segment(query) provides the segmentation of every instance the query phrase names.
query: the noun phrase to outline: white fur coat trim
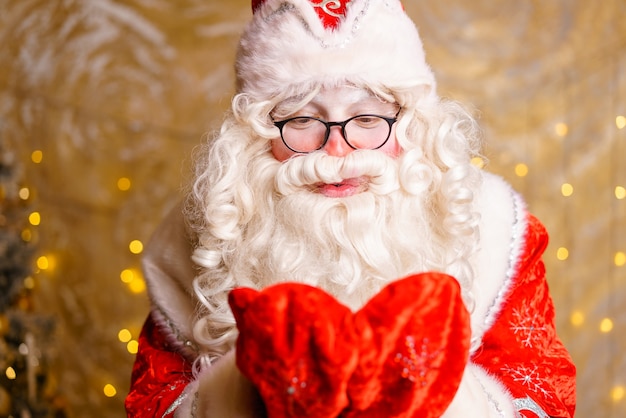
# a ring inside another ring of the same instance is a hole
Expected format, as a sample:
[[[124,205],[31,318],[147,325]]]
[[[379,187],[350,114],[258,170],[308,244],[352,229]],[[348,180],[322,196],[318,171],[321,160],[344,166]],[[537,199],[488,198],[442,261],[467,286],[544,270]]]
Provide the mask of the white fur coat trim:
[[[484,173],[482,186],[476,200],[481,219],[480,224],[480,248],[473,262],[475,277],[472,290],[476,302],[471,318],[473,347],[477,349],[485,332],[491,327],[502,307],[503,299],[508,291],[518,270],[518,264],[525,245],[525,236],[527,225],[527,211],[521,196],[517,193],[501,178],[489,173]]]
[[[469,363],[466,368],[460,385],[452,402],[442,417],[443,418],[513,418],[517,416],[514,407],[514,400],[504,385],[497,379],[491,376],[484,370],[475,364]]]
[[[179,418],[211,417],[230,418],[250,418],[256,416],[262,416],[261,412],[262,406],[259,402],[254,387],[238,370],[235,363],[235,351],[231,350],[212,366],[201,372],[197,379],[189,384],[176,402],[174,417]],[[255,413],[254,408],[260,409]]]
[[[197,347],[192,338],[192,326],[194,318],[195,306],[192,283],[196,274],[196,268],[191,260],[192,246],[192,240],[187,232],[182,214],[182,205],[177,205],[169,214],[156,231],[146,248],[142,262],[144,274],[152,307],[152,316],[167,337],[170,344],[186,356],[189,360],[193,360],[198,352]]]

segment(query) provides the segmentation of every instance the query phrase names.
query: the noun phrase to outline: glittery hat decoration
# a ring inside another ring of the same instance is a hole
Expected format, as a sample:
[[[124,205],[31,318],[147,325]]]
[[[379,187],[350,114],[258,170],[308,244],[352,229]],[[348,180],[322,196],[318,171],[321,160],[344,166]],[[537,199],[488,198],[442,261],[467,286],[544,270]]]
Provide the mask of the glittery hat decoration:
[[[310,3],[317,13],[325,28],[336,28],[339,24],[341,18],[345,16],[347,5],[351,0],[310,0]],[[254,12],[266,0],[252,0],[252,8]]]
[[[435,96],[435,81],[432,72],[426,62],[421,40],[413,22],[406,14],[400,0],[252,0],[253,17],[246,27],[240,41],[236,63],[238,91],[247,94],[256,100],[268,100],[292,85],[309,85],[313,83],[336,83],[347,82],[365,87],[373,85],[391,90],[414,91],[422,95]]]

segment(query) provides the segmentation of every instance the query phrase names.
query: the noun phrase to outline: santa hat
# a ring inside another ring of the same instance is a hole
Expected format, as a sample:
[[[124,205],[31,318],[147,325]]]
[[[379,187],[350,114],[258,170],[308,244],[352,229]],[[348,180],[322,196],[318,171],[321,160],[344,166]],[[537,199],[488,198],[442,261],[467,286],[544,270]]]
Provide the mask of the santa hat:
[[[426,62],[422,44],[415,25],[407,15],[399,0],[252,0],[253,16],[241,37],[236,63],[238,92],[246,93],[256,100],[267,100],[284,91],[289,86],[316,83],[334,83],[347,81],[357,85],[382,87],[391,91],[407,91],[417,88],[431,96],[435,95],[435,81],[432,72]]]

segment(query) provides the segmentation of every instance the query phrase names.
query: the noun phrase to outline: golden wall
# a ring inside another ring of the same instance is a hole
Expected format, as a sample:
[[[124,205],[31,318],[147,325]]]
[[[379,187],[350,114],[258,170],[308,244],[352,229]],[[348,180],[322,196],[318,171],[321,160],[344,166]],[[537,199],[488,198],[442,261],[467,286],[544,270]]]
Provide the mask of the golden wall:
[[[0,4],[0,151],[21,168],[20,187],[28,189],[27,205],[41,216],[29,229],[36,248],[32,309],[55,317],[54,339],[37,342],[42,354],[52,358],[48,392],[63,394],[56,401],[65,403],[70,417],[124,417],[123,400],[128,387],[135,340],[149,308],[139,269],[140,250],[129,244],[145,243],[164,214],[181,196],[180,190],[188,178],[193,150],[207,131],[218,128],[234,87],[232,64],[238,35],[251,12],[245,0],[2,0]],[[526,197],[530,210],[545,223],[552,237],[545,256],[550,284],[557,308],[557,326],[578,367],[578,417],[626,417],[626,73],[626,0],[477,1],[404,0],[407,10],[417,23],[442,96],[454,98],[476,108],[485,133],[487,169],[501,175]]]

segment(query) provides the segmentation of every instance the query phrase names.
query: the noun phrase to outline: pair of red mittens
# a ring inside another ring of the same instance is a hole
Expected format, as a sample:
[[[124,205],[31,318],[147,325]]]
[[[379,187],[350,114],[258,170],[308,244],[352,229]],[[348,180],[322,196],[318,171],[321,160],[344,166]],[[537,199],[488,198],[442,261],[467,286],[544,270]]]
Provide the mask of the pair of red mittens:
[[[469,315],[461,299],[459,285],[451,276],[438,273],[423,273],[392,282],[355,313],[319,288],[293,283],[278,284],[259,291],[243,288],[231,291],[229,301],[239,329],[237,344],[237,367],[254,384],[264,401],[269,418],[298,417],[335,418],[440,417],[446,410],[458,388],[468,358],[470,334]]]

